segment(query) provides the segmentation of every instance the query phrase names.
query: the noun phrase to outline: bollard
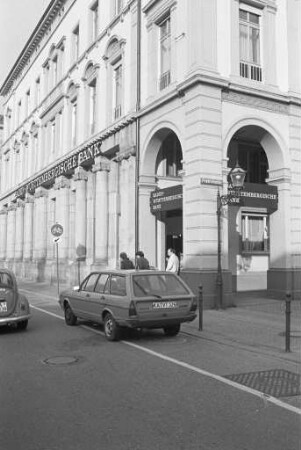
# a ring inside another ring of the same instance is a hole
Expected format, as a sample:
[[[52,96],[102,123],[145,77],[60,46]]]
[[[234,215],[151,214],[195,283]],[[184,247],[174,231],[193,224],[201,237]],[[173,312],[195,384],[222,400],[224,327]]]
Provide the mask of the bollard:
[[[202,285],[199,285],[198,291],[199,291],[198,301],[199,317],[199,331],[203,330],[203,289]]]
[[[286,305],[285,312],[286,316],[286,320],[285,339],[285,350],[286,352],[290,352],[290,326],[291,306],[291,294],[288,290],[288,292],[286,292],[286,301],[285,299]]]

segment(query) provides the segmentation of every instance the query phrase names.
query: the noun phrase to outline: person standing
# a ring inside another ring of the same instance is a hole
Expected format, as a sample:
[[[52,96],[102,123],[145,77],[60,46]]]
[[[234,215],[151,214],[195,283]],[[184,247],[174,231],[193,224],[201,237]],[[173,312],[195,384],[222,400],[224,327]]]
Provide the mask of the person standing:
[[[166,270],[167,271],[169,271],[174,272],[178,274],[179,272],[179,259],[176,254],[174,249],[170,248],[167,250],[168,260]]]
[[[136,254],[136,269],[141,270],[146,270],[150,269],[149,262],[144,256],[144,253],[141,251],[137,251]]]
[[[134,269],[134,266],[131,260],[130,260],[125,252],[121,252],[120,255],[120,268],[124,270],[127,270]]]

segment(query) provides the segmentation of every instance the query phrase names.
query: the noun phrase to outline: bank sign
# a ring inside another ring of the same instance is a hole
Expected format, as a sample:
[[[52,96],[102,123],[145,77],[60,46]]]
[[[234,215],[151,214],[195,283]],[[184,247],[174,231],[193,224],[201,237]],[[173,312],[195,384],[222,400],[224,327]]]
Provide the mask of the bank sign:
[[[94,157],[101,155],[101,141],[86,148],[67,158],[52,168],[46,171],[28,183],[18,189],[15,193],[15,198],[24,198],[27,192],[33,194],[36,189],[41,186],[46,186],[52,184],[56,178],[62,175],[70,175],[74,170],[76,168],[80,166],[91,165],[94,161]]]
[[[245,183],[244,188],[240,193],[239,197],[235,197],[231,200],[230,204],[239,206],[240,207],[244,206],[246,207],[263,208],[267,208],[268,212],[275,212],[278,208],[278,189],[276,186],[272,186],[263,184]]]
[[[178,209],[182,209],[183,192],[183,188],[181,184],[174,186],[162,189],[157,189],[151,193],[150,200],[150,207],[151,213],[155,214],[158,213],[170,210]]]

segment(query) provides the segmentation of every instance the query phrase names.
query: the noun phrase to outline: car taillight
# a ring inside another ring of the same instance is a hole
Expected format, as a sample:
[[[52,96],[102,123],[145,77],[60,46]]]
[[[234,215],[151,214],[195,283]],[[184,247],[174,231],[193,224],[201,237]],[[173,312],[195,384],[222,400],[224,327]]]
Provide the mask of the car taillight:
[[[193,297],[191,306],[190,311],[194,312],[195,310],[196,312],[197,306],[197,301],[196,297]]]
[[[136,307],[135,306],[134,301],[132,301],[130,302],[129,311],[129,316],[133,316],[137,315]]]

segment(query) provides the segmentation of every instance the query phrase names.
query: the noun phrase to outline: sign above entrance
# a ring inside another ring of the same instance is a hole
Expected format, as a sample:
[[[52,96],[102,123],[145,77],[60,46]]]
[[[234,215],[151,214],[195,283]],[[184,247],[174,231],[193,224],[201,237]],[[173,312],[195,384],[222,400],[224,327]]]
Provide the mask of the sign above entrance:
[[[230,204],[236,205],[242,207],[242,206],[260,208],[267,208],[268,212],[275,212],[278,208],[278,189],[276,186],[272,186],[263,184],[245,183],[244,188],[240,193],[239,197],[235,197],[232,199]]]
[[[176,209],[182,209],[183,190],[183,186],[181,185],[174,186],[162,189],[157,189],[151,193],[150,200],[150,209],[153,214]]]

